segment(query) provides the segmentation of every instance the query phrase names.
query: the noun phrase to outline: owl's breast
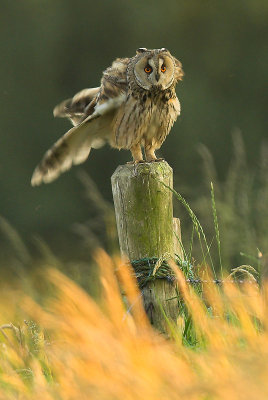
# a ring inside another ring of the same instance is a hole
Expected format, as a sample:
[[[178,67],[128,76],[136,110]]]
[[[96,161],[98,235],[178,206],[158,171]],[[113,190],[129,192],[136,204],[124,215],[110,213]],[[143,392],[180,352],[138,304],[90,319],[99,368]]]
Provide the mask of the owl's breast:
[[[157,98],[147,95],[140,96],[139,98],[129,95],[124,103],[119,108],[116,112],[113,119],[111,128],[112,130],[112,134],[110,138],[110,143],[112,147],[129,149],[136,144],[144,144],[144,141],[150,141],[156,143],[156,146],[161,145],[169,132],[173,124],[176,120],[180,112],[180,104],[176,96],[176,95],[166,99],[159,96]]]
[[[156,102],[152,109],[151,120],[145,133],[144,138],[146,141],[153,142],[157,147],[161,145],[170,131],[173,125],[180,113],[180,104],[178,99],[176,96],[166,101],[164,101],[160,98],[158,102]]]
[[[110,144],[114,147],[119,148],[130,149],[134,145],[141,142],[143,137],[147,130],[151,122],[153,111],[153,103],[150,101],[141,101],[138,97],[138,99],[131,95],[129,95],[126,100],[117,111],[114,116],[111,126],[112,131],[112,135],[110,139]]]

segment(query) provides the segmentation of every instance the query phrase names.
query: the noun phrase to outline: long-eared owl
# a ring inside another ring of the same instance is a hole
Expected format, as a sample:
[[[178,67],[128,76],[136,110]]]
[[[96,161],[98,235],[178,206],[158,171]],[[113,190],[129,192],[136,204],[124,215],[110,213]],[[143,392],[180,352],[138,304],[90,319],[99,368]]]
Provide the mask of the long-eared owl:
[[[82,90],[72,98],[64,101],[54,108],[54,117],[66,117],[70,119],[74,126],[53,145],[45,154],[42,160],[35,170],[31,181],[32,185],[51,182],[74,164],[80,164],[86,160],[92,148],[99,148],[107,142],[114,148],[131,150],[134,163],[144,162],[142,148],[147,162],[157,161],[155,150],[159,149],[180,113],[180,103],[175,92],[175,87],[179,80],[182,80],[183,72],[181,63],[165,48],[149,50],[145,48],[139,48],[133,58],[118,58],[104,71],[99,87]]]

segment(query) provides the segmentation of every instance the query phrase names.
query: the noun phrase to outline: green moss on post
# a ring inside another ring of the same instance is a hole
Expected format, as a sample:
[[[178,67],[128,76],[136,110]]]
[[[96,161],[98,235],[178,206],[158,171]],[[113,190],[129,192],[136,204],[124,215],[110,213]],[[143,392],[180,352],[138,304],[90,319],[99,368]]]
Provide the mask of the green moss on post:
[[[161,183],[162,182],[169,187],[173,187],[173,174],[172,169],[166,161],[152,163],[144,163],[136,165],[129,164],[118,167],[112,177],[112,185],[119,241],[121,253],[132,261],[144,258],[161,257],[167,254],[173,257],[174,253],[173,214],[172,192]],[[168,329],[164,312],[166,316],[176,322],[178,314],[177,299],[167,300],[176,297],[176,286],[164,279],[157,279],[149,282],[142,290],[145,308],[151,323],[162,332],[167,333]]]

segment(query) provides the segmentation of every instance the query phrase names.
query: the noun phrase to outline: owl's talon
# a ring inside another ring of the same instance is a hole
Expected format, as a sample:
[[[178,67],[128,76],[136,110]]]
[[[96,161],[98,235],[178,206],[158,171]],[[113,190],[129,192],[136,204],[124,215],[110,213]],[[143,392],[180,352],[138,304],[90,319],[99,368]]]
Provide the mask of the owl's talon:
[[[163,158],[155,158],[157,159],[153,159],[147,162],[158,162],[165,161],[165,159]]]
[[[132,165],[136,165],[141,163],[145,163],[147,161],[143,160],[135,160],[127,162],[127,164]]]

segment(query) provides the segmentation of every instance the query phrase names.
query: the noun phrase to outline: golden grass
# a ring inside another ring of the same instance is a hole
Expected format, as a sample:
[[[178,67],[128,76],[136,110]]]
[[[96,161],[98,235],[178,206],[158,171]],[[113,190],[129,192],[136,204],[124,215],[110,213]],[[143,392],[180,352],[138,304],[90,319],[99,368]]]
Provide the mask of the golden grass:
[[[229,283],[221,291],[214,285],[205,286],[202,300],[185,281],[181,272],[177,271],[180,291],[193,318],[198,344],[193,348],[183,345],[182,334],[184,322],[181,318],[173,340],[166,340],[155,332],[149,324],[143,310],[140,295],[129,268],[118,259],[112,259],[100,250],[96,257],[99,265],[103,290],[102,302],[98,304],[73,282],[56,270],[46,271],[47,278],[55,288],[48,301],[42,307],[25,294],[2,292],[0,306],[0,324],[12,323],[17,326],[3,325],[0,331],[1,338],[0,359],[0,400],[19,399],[62,400],[115,399],[134,400],[210,399],[239,400],[268,399],[268,342],[267,325],[268,285],[261,290],[254,284],[249,284],[240,289]],[[132,306],[130,315],[121,294],[122,288],[128,301]]]

